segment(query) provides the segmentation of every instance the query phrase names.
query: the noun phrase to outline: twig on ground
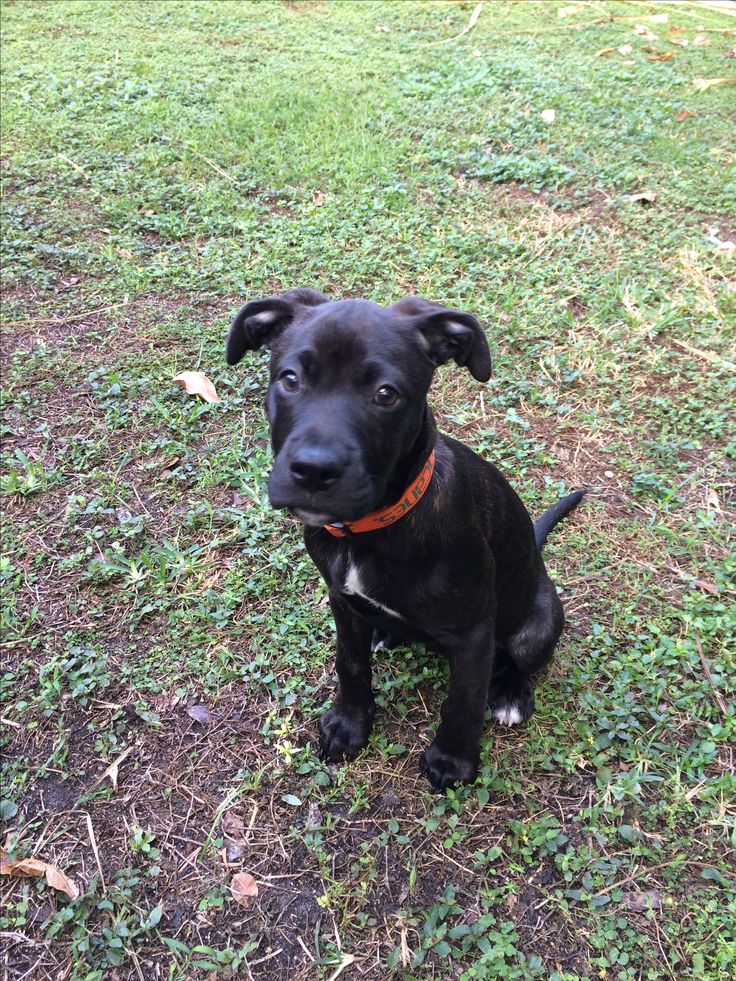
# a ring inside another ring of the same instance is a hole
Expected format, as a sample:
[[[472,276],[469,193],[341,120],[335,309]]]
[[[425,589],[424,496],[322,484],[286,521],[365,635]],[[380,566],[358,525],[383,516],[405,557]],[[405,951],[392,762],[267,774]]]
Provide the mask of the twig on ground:
[[[237,179],[225,171],[215,162],[188,144],[159,135],[159,139],[173,146],[187,150],[204,161],[219,174],[229,181],[234,184],[238,183]]]
[[[466,27],[458,34],[452,37],[436,43],[448,43],[454,40],[456,40],[470,32],[475,26],[481,14],[484,4],[481,0],[476,6],[473,11]]]
[[[77,803],[97,789],[107,777],[112,775],[127,756],[135,749],[137,744],[132,744],[123,751],[103,772],[88,789],[83,792],[78,799]]]
[[[103,892],[106,892],[106,885],[100,860],[98,848],[92,822],[90,814],[86,813],[86,821],[89,838],[100,876]]]
[[[688,343],[674,338],[670,338],[671,342],[689,353],[693,354],[709,362],[717,365],[735,373],[736,373],[736,364],[725,359],[720,356],[696,347]]]
[[[4,326],[10,328],[28,326],[32,326],[38,324],[49,324],[54,326],[58,326],[75,321],[85,319],[102,313],[106,313],[124,306],[132,305],[127,294],[122,302],[113,305],[59,318],[53,317],[45,317],[7,322]]]
[[[696,630],[695,637],[697,646],[701,662],[707,679],[714,694],[723,715],[726,716],[728,713],[728,707],[722,695],[717,689],[715,685],[707,662],[704,653],[699,633]]]

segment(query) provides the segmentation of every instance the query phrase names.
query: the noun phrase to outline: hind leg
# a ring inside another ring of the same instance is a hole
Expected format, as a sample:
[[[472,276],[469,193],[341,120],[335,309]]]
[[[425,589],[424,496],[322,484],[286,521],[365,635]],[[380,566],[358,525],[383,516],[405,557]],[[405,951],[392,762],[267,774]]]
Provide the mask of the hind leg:
[[[516,632],[507,638],[497,641],[495,662],[489,686],[488,702],[496,718],[502,725],[511,726],[520,724],[528,719],[534,712],[534,696],[531,675],[549,661],[561,633],[564,623],[564,616],[561,602],[549,578],[543,573],[532,609],[528,617]]]

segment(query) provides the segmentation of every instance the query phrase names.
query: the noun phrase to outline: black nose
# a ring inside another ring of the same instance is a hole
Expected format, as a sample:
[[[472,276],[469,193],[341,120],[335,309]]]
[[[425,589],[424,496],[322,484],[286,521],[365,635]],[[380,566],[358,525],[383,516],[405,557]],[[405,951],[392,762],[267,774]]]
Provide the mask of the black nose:
[[[295,483],[306,490],[312,493],[325,490],[335,483],[344,472],[346,468],[346,462],[336,455],[334,449],[328,447],[312,446],[307,446],[299,449],[293,457],[290,463],[290,472]]]

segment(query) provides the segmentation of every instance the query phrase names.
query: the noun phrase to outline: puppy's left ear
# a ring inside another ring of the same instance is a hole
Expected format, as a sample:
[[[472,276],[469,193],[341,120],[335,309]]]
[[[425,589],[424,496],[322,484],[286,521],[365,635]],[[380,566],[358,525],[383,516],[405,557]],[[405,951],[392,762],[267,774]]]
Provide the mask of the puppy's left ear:
[[[296,319],[310,308],[328,302],[326,297],[314,290],[305,288],[296,288],[277,296],[251,301],[241,308],[233,320],[226,346],[226,360],[229,365],[237,364],[242,358],[247,350],[254,350],[263,346],[270,347],[277,337]]]
[[[445,308],[441,304],[415,297],[407,297],[388,308],[404,317],[411,318],[429,358],[436,365],[446,364],[451,359],[461,366],[465,366],[478,381],[487,381],[491,375],[491,361],[489,347],[484,333],[478,321],[470,314]]]

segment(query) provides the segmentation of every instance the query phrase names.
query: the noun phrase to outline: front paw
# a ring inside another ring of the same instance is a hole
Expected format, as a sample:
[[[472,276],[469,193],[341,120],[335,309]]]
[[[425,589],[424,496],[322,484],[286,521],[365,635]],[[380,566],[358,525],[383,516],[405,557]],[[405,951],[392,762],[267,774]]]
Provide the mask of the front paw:
[[[320,756],[324,761],[353,760],[368,743],[373,721],[373,712],[365,709],[353,709],[349,712],[333,705],[321,718],[319,723],[320,735]]]
[[[443,791],[459,783],[471,783],[477,778],[477,762],[442,750],[434,741],[423,754],[421,760],[421,768],[426,774],[433,789]]]

